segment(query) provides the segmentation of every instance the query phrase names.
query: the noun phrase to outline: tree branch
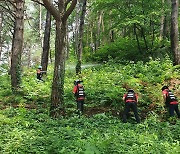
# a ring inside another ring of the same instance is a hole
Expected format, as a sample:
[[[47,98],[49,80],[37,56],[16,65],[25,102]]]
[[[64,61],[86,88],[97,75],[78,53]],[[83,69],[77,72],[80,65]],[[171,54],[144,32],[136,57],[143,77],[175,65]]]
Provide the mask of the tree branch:
[[[17,8],[15,4],[14,5],[15,2],[11,0],[7,0],[7,2],[8,2],[16,9]],[[5,1],[6,3],[6,0]]]
[[[3,10],[4,11],[8,13],[15,18],[16,17],[15,13],[13,13],[9,7],[7,8],[2,5],[0,5],[0,6]]]
[[[77,3],[77,0],[72,0],[71,6],[68,8],[63,17],[63,21],[66,21],[67,19],[74,9]],[[69,1],[70,2],[69,0],[67,2]]]
[[[31,0],[34,2],[44,6],[45,5],[38,0]]]
[[[58,20],[59,22],[60,18],[60,14],[59,14],[57,9],[56,8],[53,4],[51,4],[53,3],[48,0],[42,0],[46,9],[48,10],[55,19],[56,20]]]

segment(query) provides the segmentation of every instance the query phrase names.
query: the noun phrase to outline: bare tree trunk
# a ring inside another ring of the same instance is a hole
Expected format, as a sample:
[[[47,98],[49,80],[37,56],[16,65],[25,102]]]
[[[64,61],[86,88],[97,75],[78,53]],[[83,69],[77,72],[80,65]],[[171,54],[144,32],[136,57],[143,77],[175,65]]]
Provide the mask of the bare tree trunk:
[[[46,18],[45,32],[44,34],[43,49],[41,60],[42,69],[45,71],[47,71],[48,63],[49,52],[50,46],[50,38],[51,22],[51,13],[50,15],[49,11],[47,11]]]
[[[1,60],[2,48],[3,44],[2,37],[2,32],[3,18],[3,12],[1,10],[0,15],[0,62]]]
[[[70,50],[69,43],[69,34],[68,25],[67,23],[66,30],[67,28],[66,36],[65,41],[66,39],[66,59],[69,59],[69,54]]]
[[[171,0],[172,4],[171,20],[171,46],[174,57],[174,61],[175,65],[176,65],[180,64],[180,58],[179,43],[179,38],[178,23],[178,11],[179,1],[177,0]]]
[[[42,27],[42,7],[43,6],[39,5],[39,32],[40,44],[42,48],[43,46],[43,40]]]
[[[21,58],[23,47],[23,40],[24,22],[24,0],[18,0],[20,1],[16,1],[16,15],[14,31],[13,38],[12,48],[11,63],[11,83],[12,89],[14,92],[18,92],[17,91],[20,86],[21,80]]]
[[[84,26],[84,21],[86,10],[86,8],[87,0],[83,0],[81,1],[82,5],[82,10],[80,18],[79,34],[78,49],[77,57],[78,61],[76,67],[76,74],[80,74],[81,72],[82,55],[83,51],[83,42]]]
[[[138,47],[140,53],[142,53],[140,45],[139,40],[136,29],[136,24],[134,22],[134,32],[136,39]]]
[[[56,21],[56,31],[55,56],[55,60],[54,73],[52,86],[51,99],[50,115],[53,117],[59,117],[59,116],[64,114],[64,83],[65,65],[65,53],[64,46],[65,44],[64,40],[66,35],[66,27],[65,23],[58,21]]]
[[[144,33],[144,29],[145,28],[141,27],[141,34],[143,38],[146,49],[147,51],[148,49],[148,47],[146,37]]]
[[[164,24],[163,33],[163,37],[168,39],[169,41],[170,37],[170,17],[171,19],[170,15],[171,17],[169,10],[165,15]],[[167,6],[171,6],[171,0],[166,0],[165,3]]]
[[[151,52],[153,50],[155,37],[155,30],[154,26],[153,15],[151,20],[150,18],[150,25],[152,33],[151,32],[152,37],[151,46]]]
[[[99,16],[98,20],[97,25],[97,38],[96,43],[97,49],[100,45],[100,39],[101,27],[102,19],[103,11],[100,11],[98,18]]]
[[[31,65],[31,53],[32,55],[31,50],[29,47],[27,51],[28,53],[27,52],[28,56],[28,67],[32,66]]]
[[[75,7],[77,2],[77,0],[67,1],[63,0],[59,0],[57,3],[58,5],[58,9],[49,0],[43,0],[44,5],[49,11],[52,14],[56,21],[56,29],[55,56],[54,72],[53,79],[51,95],[51,99],[50,114],[53,118],[57,118],[64,114],[64,85],[65,65],[65,52],[64,48],[65,46],[66,28],[67,20],[70,14],[71,14]],[[67,9],[67,7],[70,2],[72,3],[70,5]]]
[[[76,9],[75,23],[75,34],[74,32],[75,36],[74,34],[75,42],[75,52],[77,56],[78,54],[78,50],[79,38],[78,40],[79,36],[79,17],[80,7],[80,3],[78,3]]]
[[[164,37],[163,35],[164,27],[164,22],[165,18],[164,13],[161,17],[160,24],[160,36],[159,37],[161,41]],[[162,0],[162,5],[164,5],[164,0]],[[163,11],[163,10],[162,9],[162,11]]]
[[[95,50],[95,46],[94,48],[95,44],[94,46],[93,35],[93,26],[94,26],[92,21],[90,31],[90,45],[92,50],[92,54]]]

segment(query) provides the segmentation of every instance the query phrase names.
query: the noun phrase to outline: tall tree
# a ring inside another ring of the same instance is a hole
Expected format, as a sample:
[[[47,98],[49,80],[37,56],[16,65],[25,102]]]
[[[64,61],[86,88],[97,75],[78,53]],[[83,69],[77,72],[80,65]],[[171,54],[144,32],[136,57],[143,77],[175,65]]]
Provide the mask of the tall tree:
[[[2,39],[2,33],[3,19],[3,13],[4,12],[0,11],[0,59],[1,61],[2,48],[3,44]]]
[[[79,35],[78,46],[77,57],[78,61],[76,67],[76,74],[82,73],[81,72],[81,65],[82,61],[83,45],[83,41],[84,25],[84,21],[85,17],[86,9],[87,0],[81,0],[81,2],[80,2],[82,7],[81,12],[80,20],[79,29]]]
[[[55,52],[55,59],[54,70],[53,81],[52,86],[51,99],[50,116],[57,118],[64,113],[64,83],[65,65],[65,52],[64,47],[65,45],[66,27],[67,20],[70,14],[71,14],[75,7],[77,2],[77,0],[58,0],[56,4],[57,4],[58,7],[56,9],[56,5],[51,2],[48,0],[43,0],[44,5],[49,12],[51,13],[55,20],[56,24],[56,33]],[[70,3],[71,1],[71,5]]]
[[[46,18],[46,22],[44,36],[43,46],[43,50],[41,58],[41,62],[42,68],[44,71],[47,71],[48,61],[49,54],[50,44],[50,38],[51,22],[51,15],[49,11],[47,11]]]
[[[171,20],[171,45],[172,51],[174,55],[174,61],[175,65],[176,65],[180,64],[180,58],[179,43],[179,38],[178,23],[178,12],[179,0],[171,0],[172,4]]]
[[[16,3],[14,4],[16,9],[15,16],[14,30],[12,46],[11,64],[11,83],[12,89],[15,93],[17,91],[20,86],[21,80],[21,58],[23,47],[23,41],[24,23],[24,5],[25,1],[23,0],[19,0],[14,2]]]

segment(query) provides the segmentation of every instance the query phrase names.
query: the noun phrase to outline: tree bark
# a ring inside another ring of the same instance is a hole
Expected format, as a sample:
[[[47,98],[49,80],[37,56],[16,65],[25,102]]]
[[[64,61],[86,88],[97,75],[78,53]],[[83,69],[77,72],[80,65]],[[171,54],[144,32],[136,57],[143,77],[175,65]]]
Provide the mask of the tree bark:
[[[20,1],[16,1],[16,15],[14,31],[13,38],[12,47],[11,64],[11,83],[12,89],[14,92],[18,92],[17,91],[20,86],[21,80],[21,58],[23,47],[23,41],[24,23],[24,0],[18,0]]]
[[[163,38],[167,38],[169,41],[170,37],[170,24],[171,16],[169,11],[165,14],[164,21],[163,36]],[[170,6],[171,6],[171,0],[166,0],[165,3],[165,5]]]
[[[146,49],[148,52],[148,47],[146,37],[144,32],[144,28],[142,26],[141,28],[141,34],[143,38]]]
[[[44,34],[43,49],[41,60],[42,69],[43,71],[47,71],[48,63],[49,52],[50,46],[50,38],[51,22],[51,13],[50,15],[49,11],[47,11],[46,18],[45,32]]]
[[[50,115],[56,118],[64,114],[64,83],[65,65],[65,56],[64,43],[65,45],[64,39],[66,35],[66,24],[61,21],[56,21],[56,35],[55,52],[55,58],[54,73],[52,86],[51,99]]]
[[[53,79],[51,95],[51,99],[50,114],[51,117],[56,118],[60,117],[64,112],[64,85],[65,65],[65,52],[64,48],[65,46],[66,26],[67,20],[69,15],[70,15],[74,8],[77,2],[77,0],[72,0],[70,5],[69,8],[67,8],[65,7],[69,5],[65,3],[71,1],[60,0],[57,2],[58,6],[58,10],[49,0],[43,0],[44,5],[46,8],[53,16],[56,21],[56,29],[55,56],[54,72]]]
[[[165,18],[164,13],[161,17],[160,24],[160,36],[159,37],[161,41],[164,37],[163,35],[164,27],[164,22]],[[162,0],[162,5],[164,5],[164,0]],[[162,12],[164,11],[163,9]]]
[[[43,40],[42,27],[42,7],[43,6],[39,5],[39,36],[41,47],[43,47]]]
[[[179,1],[177,0],[171,0],[172,4],[171,20],[171,47],[174,57],[174,64],[176,65],[180,64],[180,58],[179,43],[179,38],[178,23],[178,11]]]
[[[3,19],[3,12],[1,10],[0,15],[0,62],[1,60],[2,48],[3,44],[2,37],[2,33]]]
[[[87,0],[83,0],[81,1],[82,5],[82,10],[80,18],[79,34],[78,48],[77,57],[78,61],[76,67],[76,73],[77,75],[81,73],[81,65],[82,61],[83,45],[83,41],[84,25],[84,21],[85,17],[86,9]]]
[[[141,48],[139,41],[139,40],[136,29],[137,29],[136,26],[135,22],[134,25],[134,32],[136,39],[138,47],[140,53],[142,53]]]

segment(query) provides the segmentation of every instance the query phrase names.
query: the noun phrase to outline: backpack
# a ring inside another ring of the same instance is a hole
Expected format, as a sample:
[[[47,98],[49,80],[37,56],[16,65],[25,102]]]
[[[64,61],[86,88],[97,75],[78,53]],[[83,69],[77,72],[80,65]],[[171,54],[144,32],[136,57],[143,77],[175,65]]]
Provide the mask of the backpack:
[[[178,101],[177,100],[174,94],[169,90],[167,90],[166,98],[166,102],[169,103],[174,101]]]
[[[76,97],[79,98],[85,98],[85,96],[84,87],[81,85],[77,85],[77,90]]]
[[[128,92],[126,98],[125,97],[125,102],[136,102],[137,100],[135,95],[136,94],[132,92]]]

